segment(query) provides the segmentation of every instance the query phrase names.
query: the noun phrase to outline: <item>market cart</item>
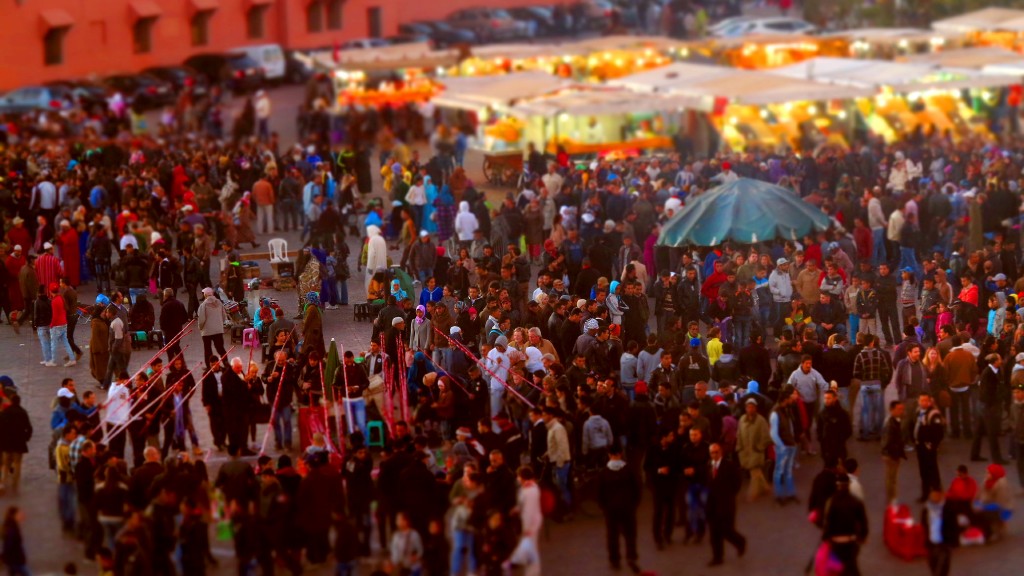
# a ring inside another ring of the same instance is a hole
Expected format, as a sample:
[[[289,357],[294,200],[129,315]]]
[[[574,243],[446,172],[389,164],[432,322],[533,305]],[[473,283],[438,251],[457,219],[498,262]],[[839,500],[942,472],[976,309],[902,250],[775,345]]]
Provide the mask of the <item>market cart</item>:
[[[514,186],[522,173],[524,165],[523,152],[519,150],[506,150],[504,151],[490,151],[484,152],[484,156],[482,169],[485,177],[490,184],[501,186]]]

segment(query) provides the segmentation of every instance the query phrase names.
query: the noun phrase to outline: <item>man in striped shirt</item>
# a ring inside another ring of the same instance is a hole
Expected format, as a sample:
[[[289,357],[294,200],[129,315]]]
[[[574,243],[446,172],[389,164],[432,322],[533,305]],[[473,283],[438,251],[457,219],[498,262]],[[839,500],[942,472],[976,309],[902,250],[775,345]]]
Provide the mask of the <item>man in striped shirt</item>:
[[[43,252],[38,257],[35,264],[36,275],[40,286],[48,286],[58,283],[59,279],[63,274],[63,265],[61,260],[53,254],[53,245],[49,242],[43,243]]]

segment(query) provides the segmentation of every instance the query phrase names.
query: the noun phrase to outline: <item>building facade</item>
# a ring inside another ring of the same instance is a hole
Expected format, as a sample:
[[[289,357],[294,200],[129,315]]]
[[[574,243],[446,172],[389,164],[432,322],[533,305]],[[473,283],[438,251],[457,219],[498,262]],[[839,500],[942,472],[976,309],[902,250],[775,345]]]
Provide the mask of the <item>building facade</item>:
[[[540,3],[544,0],[446,0],[436,3],[407,0],[0,0],[0,48],[6,56],[0,60],[0,90],[60,79],[74,79],[137,71],[151,66],[179,64],[194,54],[226,51],[243,46],[273,43],[288,48],[309,48],[326,47],[355,38],[387,36],[396,32],[399,23],[420,20],[441,19],[454,10],[471,7]]]

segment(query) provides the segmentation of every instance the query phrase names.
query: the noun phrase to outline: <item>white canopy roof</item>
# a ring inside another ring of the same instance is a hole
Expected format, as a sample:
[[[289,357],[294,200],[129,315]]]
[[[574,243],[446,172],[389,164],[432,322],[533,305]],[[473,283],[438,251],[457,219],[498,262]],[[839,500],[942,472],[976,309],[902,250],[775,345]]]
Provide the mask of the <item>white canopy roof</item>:
[[[825,82],[841,85],[878,88],[886,87],[898,92],[913,92],[931,89],[990,88],[1020,83],[1019,79],[962,68],[948,68],[924,63],[892,62],[880,60],[819,57],[796,64],[770,70],[767,72],[792,78]]]
[[[843,99],[867,96],[873,93],[873,88],[854,85],[839,85],[773,74],[763,71],[755,71],[701,64],[677,63],[665,67],[625,77],[608,83],[640,92],[668,93],[717,98],[726,98],[735,103],[755,105],[793,101]]]
[[[595,90],[593,91],[577,91],[567,92],[523,102],[512,107],[511,114],[523,118],[534,116],[552,117],[562,113],[567,113],[580,116],[615,115],[633,113],[643,113],[681,110],[685,108],[709,110],[711,102],[701,98],[692,96],[663,94],[638,96],[637,94],[624,90]]]
[[[989,7],[983,9],[936,21],[932,23],[932,28],[936,30],[961,32],[1002,30],[1009,31],[1024,31],[1024,10],[995,7]]]
[[[443,79],[444,92],[431,101],[437,106],[470,110],[507,107],[520,100],[539,97],[556,92],[569,86],[572,82],[543,72],[533,71],[526,71],[497,76],[463,77],[452,77]]]
[[[739,70],[732,68],[700,64],[684,63],[674,63],[666,66],[630,75],[617,79],[608,81],[607,85],[623,87],[639,92],[659,92],[677,89],[681,86],[698,83],[713,79],[736,74]]]
[[[947,50],[932,53],[907,56],[901,59],[906,62],[946,67],[981,69],[989,65],[1020,62],[1024,62],[1024,55],[998,46],[976,46],[966,48]]]
[[[409,43],[376,48],[356,49],[340,51],[338,60],[334,61],[334,53],[330,50],[317,52],[311,55],[311,59],[321,68],[370,71],[377,70],[394,70],[406,68],[433,68],[439,66],[451,66],[458,62],[459,52],[453,49],[445,50],[433,50],[428,43]]]

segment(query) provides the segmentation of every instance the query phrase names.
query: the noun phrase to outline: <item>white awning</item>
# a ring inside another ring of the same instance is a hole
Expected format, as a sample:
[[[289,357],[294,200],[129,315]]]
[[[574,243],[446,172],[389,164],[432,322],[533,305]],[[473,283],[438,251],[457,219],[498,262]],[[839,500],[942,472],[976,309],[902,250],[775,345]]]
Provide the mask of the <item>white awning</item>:
[[[989,7],[983,9],[936,21],[931,24],[934,30],[963,32],[1004,30],[1009,31],[1019,31],[1024,30],[1024,10],[995,7]]]
[[[633,114],[673,111],[687,109],[710,110],[712,104],[709,100],[698,97],[681,95],[645,95],[641,97],[634,93],[624,90],[599,90],[567,92],[552,96],[523,102],[512,107],[510,111],[512,115],[525,118],[537,116],[546,117],[553,117],[563,113],[579,116],[587,116]]]
[[[505,108],[520,100],[544,96],[558,91],[570,85],[570,81],[542,72],[528,71],[496,76],[464,77],[449,77],[441,80],[445,91],[431,100],[436,106],[469,110],[480,110],[486,108]]]

